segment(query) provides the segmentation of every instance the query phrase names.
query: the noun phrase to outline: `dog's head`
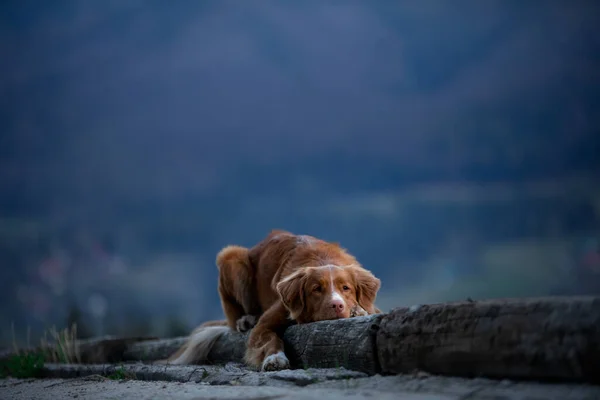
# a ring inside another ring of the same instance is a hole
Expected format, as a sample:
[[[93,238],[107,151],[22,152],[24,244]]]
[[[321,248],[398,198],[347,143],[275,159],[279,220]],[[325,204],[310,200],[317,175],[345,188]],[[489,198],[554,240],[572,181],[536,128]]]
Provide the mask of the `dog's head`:
[[[305,323],[323,320],[346,318],[357,315],[374,314],[377,310],[374,304],[381,282],[369,271],[358,265],[339,266],[333,265],[314,267],[301,267],[280,281],[276,287],[281,300],[290,313],[290,318],[300,323]]]

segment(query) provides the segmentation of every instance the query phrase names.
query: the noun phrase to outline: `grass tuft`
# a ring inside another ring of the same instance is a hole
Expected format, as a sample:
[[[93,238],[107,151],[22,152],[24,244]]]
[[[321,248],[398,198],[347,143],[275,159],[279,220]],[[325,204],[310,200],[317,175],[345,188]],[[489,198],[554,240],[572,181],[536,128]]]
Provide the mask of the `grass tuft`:
[[[35,378],[40,377],[44,364],[44,359],[42,353],[28,352],[29,353],[17,354],[13,354],[5,360],[3,360],[0,366],[0,376],[3,378],[10,376],[16,378]]]
[[[45,355],[45,361],[52,363],[62,363],[77,364],[81,363],[79,344],[77,340],[77,324],[72,324],[70,328],[66,328],[60,331],[57,330],[54,326],[48,331],[46,331],[41,341],[41,348]],[[52,340],[48,341],[48,333],[50,334]]]
[[[13,345],[14,353],[4,359],[0,360],[0,377],[4,377],[11,376],[17,378],[33,378],[40,377],[42,371],[45,363],[80,363],[80,356],[79,345],[77,341],[77,327],[75,323],[71,327],[58,331],[54,326],[45,332],[38,349],[32,349],[30,345],[30,331],[28,328],[27,339],[27,350],[22,350],[17,346],[13,323],[11,327],[13,338]],[[48,333],[51,337],[48,341]]]
[[[115,380],[127,380],[136,379],[136,377],[135,373],[130,372],[126,370],[123,366],[119,366],[121,367],[115,369],[115,370],[112,374],[108,375],[108,379]]]

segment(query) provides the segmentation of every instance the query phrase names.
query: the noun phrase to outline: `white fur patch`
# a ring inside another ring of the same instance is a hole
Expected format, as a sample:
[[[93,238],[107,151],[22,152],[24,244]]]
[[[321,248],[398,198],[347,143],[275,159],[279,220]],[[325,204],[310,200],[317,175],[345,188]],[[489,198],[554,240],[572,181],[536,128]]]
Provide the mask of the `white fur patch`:
[[[333,276],[333,266],[329,265],[330,274],[331,295],[331,300],[333,301],[337,301],[335,300],[341,301],[345,306],[345,302],[344,299],[338,292],[335,288]]]
[[[285,355],[284,352],[280,351],[265,358],[262,364],[262,371],[275,371],[282,370],[290,368],[290,363],[288,359]]]
[[[332,297],[331,295],[332,300],[342,300],[340,301],[344,302],[344,300],[342,296],[336,291],[334,290],[332,293]]]

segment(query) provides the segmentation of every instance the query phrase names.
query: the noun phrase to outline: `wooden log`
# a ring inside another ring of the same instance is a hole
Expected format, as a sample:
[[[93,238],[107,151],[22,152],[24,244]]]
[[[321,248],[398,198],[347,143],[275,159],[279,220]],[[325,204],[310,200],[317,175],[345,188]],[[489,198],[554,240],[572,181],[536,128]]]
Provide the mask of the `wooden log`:
[[[382,314],[331,321],[322,321],[308,324],[296,325],[287,329],[284,335],[285,351],[293,368],[334,368],[343,367],[350,370],[364,372],[372,375],[378,373],[380,369],[375,346],[378,326],[383,315]]]
[[[172,354],[176,352],[187,340],[187,337],[177,337],[175,338],[161,339],[161,340],[136,343],[133,344],[126,349],[123,354],[123,361],[137,361],[148,362],[166,359]]]
[[[61,339],[61,344],[57,345],[52,342],[43,347],[41,346],[24,348],[16,350],[12,349],[0,353],[0,362],[4,362],[15,354],[20,354],[35,353],[44,354],[47,358],[49,354],[58,359],[55,360],[47,360],[45,361],[90,364],[102,364],[123,361],[125,351],[136,343],[147,342],[154,343],[159,339],[156,337],[129,337],[121,338],[110,336],[103,336],[95,338],[72,341]]]
[[[179,338],[166,339],[150,342],[141,342],[132,344],[123,354],[123,361],[138,361],[149,362],[161,360],[165,360],[174,353],[187,341],[187,337],[177,337]],[[231,331],[216,341],[209,354],[206,364],[224,364],[228,362],[243,362],[243,359],[246,347],[247,334],[242,334]]]
[[[324,368],[341,367],[370,374],[392,374],[413,372],[419,370],[434,374],[471,377],[480,376],[504,379],[551,380],[600,383],[600,297],[557,297],[533,299],[510,299],[425,305],[393,309],[389,314],[385,314],[291,326],[284,334],[285,351],[294,368]],[[152,361],[166,359],[185,343],[186,337],[152,341],[139,341],[145,338],[107,339],[80,344],[87,362]],[[209,364],[223,364],[229,362],[242,362],[246,346],[247,334],[229,332],[217,340],[209,355]]]
[[[295,325],[287,329],[284,335],[285,352],[294,368],[327,368],[344,367],[351,370],[375,374],[379,369],[375,347],[375,339],[376,327],[383,315],[375,315],[332,321],[323,321],[309,324]],[[165,359],[176,351],[184,343],[186,338],[178,338],[151,342],[141,342],[132,344],[124,353],[124,360],[129,361],[137,360],[145,362]],[[208,364],[221,364],[229,362],[242,362],[246,348],[247,335],[234,332],[229,332],[216,341],[208,356]]]
[[[383,373],[392,374],[409,372],[417,369],[436,374],[471,377],[482,376],[495,378],[600,382],[600,297],[555,297],[557,298],[510,299],[428,305],[394,309],[381,320],[376,342],[378,357]]]
[[[81,363],[88,364],[97,364],[118,362],[122,360],[124,352],[131,346],[136,343],[153,342],[159,338],[151,337],[133,337],[131,338],[109,338],[101,340],[84,341],[79,347]]]

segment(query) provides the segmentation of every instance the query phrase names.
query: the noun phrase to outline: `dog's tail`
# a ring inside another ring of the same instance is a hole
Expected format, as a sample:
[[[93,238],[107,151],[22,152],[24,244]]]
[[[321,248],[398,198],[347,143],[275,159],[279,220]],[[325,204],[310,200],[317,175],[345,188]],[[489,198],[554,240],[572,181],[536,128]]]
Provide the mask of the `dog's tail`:
[[[188,365],[193,364],[200,364],[206,362],[209,354],[216,341],[224,334],[230,330],[229,327],[218,324],[216,325],[201,326],[192,332],[187,341],[179,350],[167,359],[156,362],[158,364]]]

